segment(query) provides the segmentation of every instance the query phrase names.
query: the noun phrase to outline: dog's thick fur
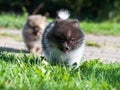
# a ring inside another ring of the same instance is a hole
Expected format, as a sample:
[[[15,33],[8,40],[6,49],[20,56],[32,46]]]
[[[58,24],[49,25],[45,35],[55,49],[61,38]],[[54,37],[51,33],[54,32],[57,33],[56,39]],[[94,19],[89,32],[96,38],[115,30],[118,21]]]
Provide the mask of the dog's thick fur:
[[[68,19],[69,15],[69,13],[65,11],[62,11],[58,12],[59,19],[56,19],[55,21],[48,25],[44,32],[42,40],[42,45],[44,53],[47,59],[50,63],[55,64],[65,63],[70,66],[71,66],[75,63],[77,63],[77,66],[79,66],[81,59],[83,55],[84,48],[85,46],[84,35],[82,31],[79,27],[79,23],[78,20],[74,19]]]

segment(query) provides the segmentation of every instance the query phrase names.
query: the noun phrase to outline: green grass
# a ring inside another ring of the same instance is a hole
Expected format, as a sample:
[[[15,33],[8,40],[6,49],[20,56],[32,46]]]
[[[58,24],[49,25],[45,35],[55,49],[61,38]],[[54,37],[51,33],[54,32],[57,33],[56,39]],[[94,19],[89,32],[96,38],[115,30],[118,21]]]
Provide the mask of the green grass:
[[[16,54],[12,54],[5,52],[1,52],[0,55],[0,90],[120,90],[120,64],[104,64],[100,62],[97,60],[89,61],[84,63],[76,70],[72,70],[68,67],[64,66],[52,66],[45,62],[43,57],[38,56],[34,55],[26,55],[22,53]]]
[[[27,14],[21,15],[10,14],[6,13],[8,14],[4,13],[2,14],[0,14],[0,27],[5,28],[19,29],[23,29],[22,28],[26,20],[27,16]]]
[[[96,22],[91,22],[83,21],[85,22],[80,22],[80,26],[83,30],[85,33],[90,33],[100,35],[100,34],[105,35],[118,35],[119,37],[120,33],[120,23],[114,22],[109,22],[111,21],[105,22],[98,22],[100,23]],[[21,29],[22,29],[23,26],[27,18],[27,14],[21,15],[10,14],[2,13],[4,14],[0,14],[0,27],[5,28]],[[49,22],[53,20],[52,19],[48,19]]]
[[[81,22],[80,25],[84,32],[89,33],[100,35],[115,35],[119,36],[120,34],[120,23],[112,22],[102,22],[98,23],[92,22]]]
[[[86,41],[86,46],[97,47],[101,47],[101,45],[96,42],[90,41]]]

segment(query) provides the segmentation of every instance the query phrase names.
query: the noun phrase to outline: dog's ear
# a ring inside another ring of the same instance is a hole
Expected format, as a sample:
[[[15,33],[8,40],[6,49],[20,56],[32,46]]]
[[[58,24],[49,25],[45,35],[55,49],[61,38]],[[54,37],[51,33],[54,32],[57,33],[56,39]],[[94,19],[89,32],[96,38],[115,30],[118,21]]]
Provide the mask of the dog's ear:
[[[73,27],[79,28],[79,22],[76,18],[75,20],[73,20],[70,22]]]
[[[34,18],[30,15],[27,19],[27,20],[26,24],[30,26],[32,26],[32,24],[31,19]]]
[[[30,28],[33,24],[29,18],[26,23]]]

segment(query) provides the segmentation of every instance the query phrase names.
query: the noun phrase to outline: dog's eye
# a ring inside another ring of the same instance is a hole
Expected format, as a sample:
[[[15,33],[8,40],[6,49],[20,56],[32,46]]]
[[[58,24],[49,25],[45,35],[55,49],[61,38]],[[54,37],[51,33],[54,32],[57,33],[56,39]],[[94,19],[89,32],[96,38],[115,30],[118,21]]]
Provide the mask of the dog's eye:
[[[61,39],[60,42],[63,43],[66,41],[63,39]]]
[[[58,40],[62,43],[64,43],[66,41],[62,38],[58,38]]]
[[[76,39],[74,38],[72,38],[71,42],[74,43],[75,43]]]
[[[35,30],[36,27],[35,26],[31,27]]]
[[[60,37],[57,37],[57,40],[62,43],[66,42],[65,41],[65,39]]]
[[[40,28],[35,26],[33,28],[34,31],[39,31]]]

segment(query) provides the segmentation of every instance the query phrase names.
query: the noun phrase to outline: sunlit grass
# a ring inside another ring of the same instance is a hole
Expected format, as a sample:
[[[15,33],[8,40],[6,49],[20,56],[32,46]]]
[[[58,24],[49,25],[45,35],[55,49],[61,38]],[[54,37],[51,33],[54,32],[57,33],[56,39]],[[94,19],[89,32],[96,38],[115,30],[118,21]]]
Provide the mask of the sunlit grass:
[[[84,32],[85,31],[87,33],[91,33],[99,35],[120,35],[120,23],[112,22],[102,22],[98,23],[92,22],[81,22],[80,25]]]
[[[120,89],[120,64],[104,64],[96,60],[85,62],[77,69],[75,70],[70,69],[69,67],[63,66],[53,66],[49,64],[45,61],[44,57],[33,55],[26,55],[22,53],[16,54],[12,54],[5,52],[1,52],[0,55],[0,90],[44,90],[115,90],[113,89],[118,90]]]
[[[23,26],[26,20],[27,16],[26,14],[22,15],[8,14],[9,13],[6,14],[2,13],[4,14],[0,14],[0,27],[5,28],[19,29],[21,29]]]

